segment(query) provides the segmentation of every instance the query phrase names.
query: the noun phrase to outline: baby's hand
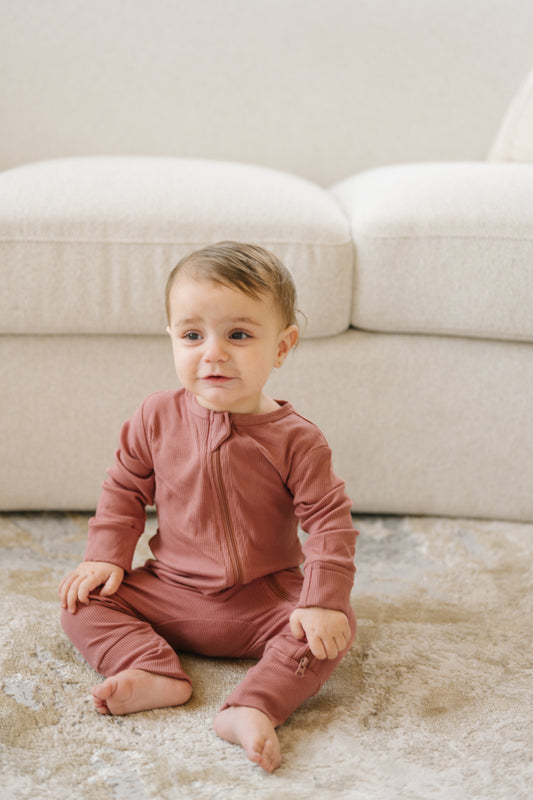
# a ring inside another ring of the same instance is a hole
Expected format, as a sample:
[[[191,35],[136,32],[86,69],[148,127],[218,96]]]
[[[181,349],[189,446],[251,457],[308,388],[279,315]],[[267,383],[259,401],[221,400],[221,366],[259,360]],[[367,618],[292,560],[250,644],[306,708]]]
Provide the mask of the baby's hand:
[[[62,607],[75,614],[78,601],[86,605],[89,605],[89,595],[96,587],[103,585],[100,595],[107,596],[114,594],[120,586],[124,576],[124,570],[113,563],[88,561],[82,563],[64,578],[59,587],[59,592]]]
[[[311,651],[315,657],[322,660],[326,658],[331,659],[335,658],[340,652],[346,648],[351,636],[351,631],[347,617],[342,611],[318,607],[296,608],[290,616],[290,625],[292,634],[298,639],[307,639]]]

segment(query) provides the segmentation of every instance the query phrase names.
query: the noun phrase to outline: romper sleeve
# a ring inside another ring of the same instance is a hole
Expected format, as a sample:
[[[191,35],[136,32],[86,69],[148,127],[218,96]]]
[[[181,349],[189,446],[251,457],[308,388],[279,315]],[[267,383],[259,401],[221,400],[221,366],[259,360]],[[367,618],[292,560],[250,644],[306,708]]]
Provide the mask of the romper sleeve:
[[[320,443],[309,451],[292,470],[290,488],[293,494],[295,511],[302,529],[308,536],[303,546],[304,559],[304,582],[297,607],[315,606],[345,611],[348,607],[355,574],[354,554],[357,532],[354,528],[351,515],[351,501],[345,492],[344,482],[333,472],[330,447],[325,443]]]
[[[84,560],[89,561],[104,561],[115,564],[130,572],[136,545],[144,530],[146,519],[146,505],[153,505],[155,490],[154,471],[150,443],[145,427],[143,404],[122,428],[113,466],[107,472],[108,476],[103,485],[95,516],[89,522],[89,534]]]

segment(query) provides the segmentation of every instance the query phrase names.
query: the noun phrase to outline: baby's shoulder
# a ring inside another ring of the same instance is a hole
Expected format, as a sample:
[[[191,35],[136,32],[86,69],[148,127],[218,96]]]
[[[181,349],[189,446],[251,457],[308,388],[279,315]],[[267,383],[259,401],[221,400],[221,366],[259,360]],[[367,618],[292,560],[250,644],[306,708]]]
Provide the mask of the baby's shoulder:
[[[184,389],[180,389],[168,391],[163,390],[154,392],[148,395],[144,400],[140,408],[140,412],[145,423],[151,425],[156,421],[172,418],[173,419],[182,415],[185,405],[185,396]]]
[[[325,436],[318,425],[291,407],[283,421],[284,434],[289,444],[299,449],[309,450],[317,446],[327,446],[327,441]]]

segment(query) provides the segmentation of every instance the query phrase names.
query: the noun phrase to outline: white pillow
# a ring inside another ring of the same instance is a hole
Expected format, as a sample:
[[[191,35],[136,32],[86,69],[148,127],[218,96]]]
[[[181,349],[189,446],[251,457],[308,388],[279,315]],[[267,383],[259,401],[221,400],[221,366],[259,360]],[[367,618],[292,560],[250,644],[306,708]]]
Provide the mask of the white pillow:
[[[505,115],[494,143],[487,158],[491,161],[533,162],[533,69],[529,74],[512,100]]]

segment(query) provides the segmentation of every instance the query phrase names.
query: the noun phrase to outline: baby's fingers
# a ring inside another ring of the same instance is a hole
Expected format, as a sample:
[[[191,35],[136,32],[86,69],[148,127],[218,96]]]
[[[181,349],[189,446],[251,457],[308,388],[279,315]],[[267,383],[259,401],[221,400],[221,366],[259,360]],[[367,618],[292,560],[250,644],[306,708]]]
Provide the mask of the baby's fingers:
[[[62,607],[67,609],[71,613],[75,613],[78,599],[78,591],[81,580],[81,576],[72,576],[63,586],[61,597],[62,603]]]
[[[70,576],[65,576],[59,585],[58,589],[58,593],[61,599],[63,605],[64,598],[66,597],[66,592],[68,591],[69,579]]]
[[[100,583],[99,579],[92,576],[82,576],[78,585],[77,592],[77,599],[85,605],[89,605],[89,595]]]
[[[341,648],[337,645],[336,640],[332,637],[324,636],[320,643],[320,649],[315,654],[317,658],[322,659],[326,658],[328,659],[332,659],[336,658]]]
[[[351,639],[351,629],[348,620],[346,619],[345,623],[340,630],[334,632],[331,637],[333,641],[332,655],[328,654],[328,658],[334,658],[348,647]]]
[[[327,650],[324,642],[322,638],[316,635],[314,636],[308,637],[308,641],[309,647],[313,655],[320,660],[328,658]]]
[[[346,647],[350,637],[345,635],[343,631],[330,634],[326,633],[321,636],[312,637],[309,641],[310,648],[314,656],[320,660],[327,659],[335,659]]]
[[[123,570],[119,569],[118,571],[113,571],[108,578],[105,583],[100,593],[101,595],[105,596],[109,596],[115,593],[118,589],[123,579],[124,574]]]
[[[61,582],[58,590],[61,601],[61,605],[63,608],[67,608],[69,604],[69,597],[73,583],[75,582],[78,577],[75,573],[69,573]]]
[[[88,596],[94,587],[91,580],[86,576],[74,575],[67,578],[63,585],[61,597],[62,599],[62,607],[67,608],[70,613],[75,613],[77,608],[78,601],[87,605],[89,602]]]

